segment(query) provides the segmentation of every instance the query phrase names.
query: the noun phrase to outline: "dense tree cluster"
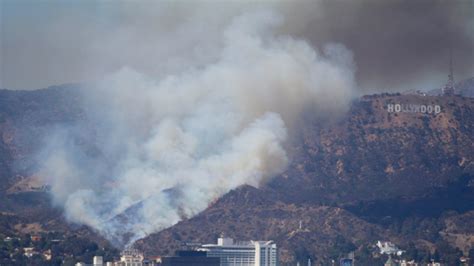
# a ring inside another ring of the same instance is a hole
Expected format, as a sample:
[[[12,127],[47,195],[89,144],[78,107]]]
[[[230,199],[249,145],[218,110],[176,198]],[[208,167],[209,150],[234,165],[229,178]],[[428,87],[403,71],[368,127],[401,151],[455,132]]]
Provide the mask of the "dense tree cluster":
[[[77,261],[92,262],[93,256],[103,256],[105,260],[111,260],[119,255],[119,250],[109,247],[101,247],[96,243],[83,237],[73,235],[65,237],[60,233],[49,232],[38,235],[37,240],[28,234],[13,236],[7,236],[1,235],[0,244],[0,265],[74,265]],[[33,252],[32,256],[25,256],[25,248],[33,248]],[[51,254],[50,259],[46,254]]]

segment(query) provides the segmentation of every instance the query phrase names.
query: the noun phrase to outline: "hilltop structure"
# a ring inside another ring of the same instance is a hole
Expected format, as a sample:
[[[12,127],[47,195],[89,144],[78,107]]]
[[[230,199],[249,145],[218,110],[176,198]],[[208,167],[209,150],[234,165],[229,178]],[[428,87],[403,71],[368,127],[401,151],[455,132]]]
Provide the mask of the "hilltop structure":
[[[449,69],[448,80],[445,86],[442,91],[443,91],[443,95],[450,96],[454,95],[455,93],[455,86],[453,68],[452,52],[450,49],[450,60]]]

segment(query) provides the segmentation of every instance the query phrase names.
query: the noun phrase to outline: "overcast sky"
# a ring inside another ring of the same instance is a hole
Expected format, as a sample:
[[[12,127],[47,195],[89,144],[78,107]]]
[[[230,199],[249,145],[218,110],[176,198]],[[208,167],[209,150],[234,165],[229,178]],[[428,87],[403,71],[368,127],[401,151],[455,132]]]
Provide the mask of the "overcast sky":
[[[238,1],[209,1],[205,2],[187,1],[162,2],[144,1],[109,1],[67,0],[62,1],[42,0],[0,0],[1,49],[0,58],[0,87],[14,89],[31,89],[66,83],[92,81],[126,66],[149,75],[160,77],[189,65],[204,65],[215,60],[222,43],[222,30],[237,15],[255,9],[269,9],[281,13],[284,21],[279,30],[280,35],[306,40],[317,50],[327,43],[342,43],[352,52],[357,69],[356,78],[360,89],[366,91],[380,90],[429,89],[442,86],[447,78],[450,46],[453,50],[455,78],[459,80],[474,76],[474,0],[443,1],[429,0],[407,0],[305,1],[264,2]]]

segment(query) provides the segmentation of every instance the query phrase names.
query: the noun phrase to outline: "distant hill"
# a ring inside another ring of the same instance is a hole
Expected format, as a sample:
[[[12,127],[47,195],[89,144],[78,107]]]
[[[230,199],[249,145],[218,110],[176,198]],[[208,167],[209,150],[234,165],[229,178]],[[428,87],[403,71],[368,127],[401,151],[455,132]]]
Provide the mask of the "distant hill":
[[[474,78],[468,78],[470,79],[463,80],[455,84],[456,93],[463,96],[468,97],[474,97]],[[442,90],[443,89],[439,88],[438,89],[434,89],[429,91],[428,94],[431,95],[440,95],[442,94]]]
[[[461,95],[468,97],[474,97],[474,78],[470,78],[460,82],[456,85],[456,88],[460,91]]]
[[[17,182],[23,177],[33,174],[35,163],[34,153],[39,149],[46,130],[53,126],[60,124],[76,123],[80,118],[82,113],[79,101],[78,85],[64,85],[62,86],[55,86],[44,89],[31,91],[0,90],[0,195]]]

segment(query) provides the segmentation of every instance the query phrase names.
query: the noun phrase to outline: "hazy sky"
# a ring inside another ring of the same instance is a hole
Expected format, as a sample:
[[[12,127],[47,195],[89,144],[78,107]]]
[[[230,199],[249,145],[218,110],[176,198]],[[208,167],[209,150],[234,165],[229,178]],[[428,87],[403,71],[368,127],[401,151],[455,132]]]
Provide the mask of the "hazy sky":
[[[449,46],[453,46],[455,76],[457,80],[474,76],[474,0],[447,1],[425,0],[413,0],[305,1],[262,2],[244,1],[176,1],[172,2],[134,1],[108,1],[66,0],[62,1],[42,0],[0,0],[1,47],[0,60],[0,87],[14,89],[25,89],[40,88],[57,84],[95,80],[126,66],[147,74],[159,77],[183,68],[190,62],[206,64],[213,61],[222,44],[222,31],[235,15],[254,9],[272,9],[282,14],[283,23],[280,29],[282,35],[306,40],[317,50],[325,44],[334,42],[343,44],[352,51],[357,68],[356,78],[360,88],[365,91],[441,87],[447,78]]]

